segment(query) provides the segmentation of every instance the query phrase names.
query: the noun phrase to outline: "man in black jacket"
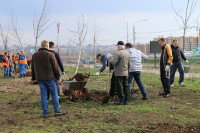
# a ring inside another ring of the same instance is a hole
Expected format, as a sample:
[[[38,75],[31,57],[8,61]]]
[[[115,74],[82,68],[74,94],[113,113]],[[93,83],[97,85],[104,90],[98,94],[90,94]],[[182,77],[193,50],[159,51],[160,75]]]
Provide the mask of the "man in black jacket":
[[[55,47],[54,42],[51,42],[50,40],[49,45],[49,51],[53,53],[55,56],[58,64],[61,71],[61,75],[64,76],[65,74],[63,64],[59,54],[53,49],[55,48],[54,45]],[[55,79],[57,88],[58,94],[58,98],[60,102],[60,88],[57,80],[56,81]],[[47,95],[48,95],[47,98],[49,101],[50,93],[48,90]]]
[[[171,45],[173,57],[173,62],[172,62],[173,64],[171,65],[170,76],[170,86],[173,87],[175,73],[178,67],[179,74],[180,72],[179,83],[181,85],[183,85],[184,77],[184,73],[183,66],[181,60],[182,59],[188,63],[189,63],[189,62],[184,55],[182,50],[181,49],[178,45],[178,42],[175,38],[173,41],[173,44]]]

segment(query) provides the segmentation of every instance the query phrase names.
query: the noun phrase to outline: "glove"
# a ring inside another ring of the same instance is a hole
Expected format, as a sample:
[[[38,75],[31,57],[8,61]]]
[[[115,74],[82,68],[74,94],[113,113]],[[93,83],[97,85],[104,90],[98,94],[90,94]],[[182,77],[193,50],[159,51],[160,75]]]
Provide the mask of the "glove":
[[[169,71],[169,67],[171,66],[167,65],[166,64],[165,71],[169,72],[167,71]]]
[[[65,74],[65,72],[61,72],[61,76],[64,76]]]
[[[96,71],[96,76],[99,76],[100,74],[99,70],[97,73]]]
[[[113,56],[109,53],[108,52],[107,57],[108,59],[112,57]]]
[[[186,63],[189,64],[189,62],[190,61],[186,60]]]

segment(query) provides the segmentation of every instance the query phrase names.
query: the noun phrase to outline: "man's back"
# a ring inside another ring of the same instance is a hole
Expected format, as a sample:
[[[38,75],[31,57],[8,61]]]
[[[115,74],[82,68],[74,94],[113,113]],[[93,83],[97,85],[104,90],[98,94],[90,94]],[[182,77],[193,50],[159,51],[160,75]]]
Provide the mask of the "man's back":
[[[55,57],[53,53],[49,52],[48,49],[42,48],[32,56],[32,79],[35,80],[51,80],[58,79],[60,76],[58,64]]]
[[[115,76],[128,76],[128,72],[130,65],[129,67],[130,63],[130,57],[128,52],[124,49],[123,49],[119,51],[118,51],[114,57],[114,59],[110,61],[112,65],[113,63],[114,67]]]
[[[131,67],[130,68],[130,72],[137,71],[141,71],[142,67],[142,59],[148,59],[147,55],[143,54],[141,51],[137,50],[134,48],[127,49],[128,53],[129,51],[130,57]]]

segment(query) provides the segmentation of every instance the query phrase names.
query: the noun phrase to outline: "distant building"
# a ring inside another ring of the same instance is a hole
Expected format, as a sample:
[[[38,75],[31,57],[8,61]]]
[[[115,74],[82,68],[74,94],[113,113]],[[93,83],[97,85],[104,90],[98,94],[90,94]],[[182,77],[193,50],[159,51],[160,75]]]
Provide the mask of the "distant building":
[[[195,36],[197,37],[193,36],[187,36],[189,37],[185,37],[185,47],[186,51],[191,51],[196,49],[198,45],[199,47],[200,45],[200,36]],[[166,43],[171,44],[172,44],[173,39],[177,39],[180,47],[183,48],[183,36],[179,37],[175,37],[172,36],[164,38],[166,39]],[[158,41],[160,39],[158,38],[154,38],[154,41]]]
[[[151,54],[150,53],[150,44],[137,44],[132,46],[134,47],[134,48],[141,51],[142,52],[147,55]]]

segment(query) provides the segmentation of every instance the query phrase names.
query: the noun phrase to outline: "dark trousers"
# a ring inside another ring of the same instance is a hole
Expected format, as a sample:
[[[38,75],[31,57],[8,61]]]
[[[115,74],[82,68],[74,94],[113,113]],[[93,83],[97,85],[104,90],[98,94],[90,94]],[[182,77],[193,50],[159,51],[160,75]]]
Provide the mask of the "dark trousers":
[[[179,80],[179,84],[184,81],[184,73],[183,66],[181,62],[182,61],[177,61],[179,62],[173,62],[173,65],[171,66],[170,73],[170,84],[173,84],[174,82],[174,78],[176,70],[178,69],[178,70],[180,74]]]
[[[169,72],[167,72],[166,73],[165,68],[162,64],[162,66],[160,66],[160,76],[161,80],[164,90],[164,92],[168,94],[169,92],[170,94],[170,83],[169,76]]]
[[[128,84],[128,77],[126,76],[115,76],[115,85],[118,93],[118,97],[121,98],[125,97],[129,97]]]
[[[114,72],[113,72],[111,80],[111,84],[110,88],[109,95],[113,97],[115,96],[115,89],[116,91],[115,86],[115,79]]]
[[[55,80],[56,84],[57,92],[58,92],[58,96],[60,96],[60,88],[57,80]],[[50,97],[50,92],[51,91],[47,90],[47,99],[51,98]]]

